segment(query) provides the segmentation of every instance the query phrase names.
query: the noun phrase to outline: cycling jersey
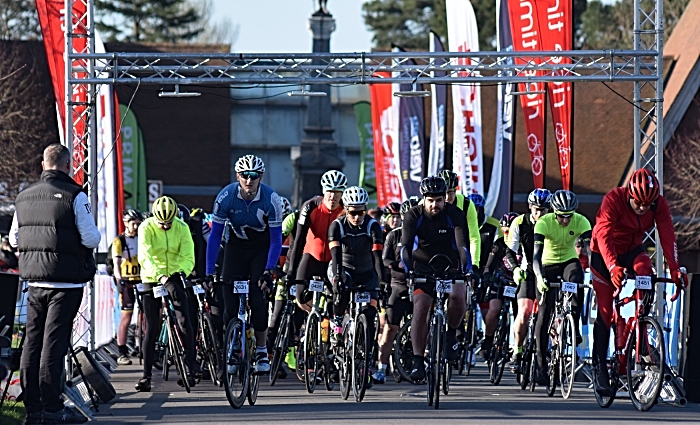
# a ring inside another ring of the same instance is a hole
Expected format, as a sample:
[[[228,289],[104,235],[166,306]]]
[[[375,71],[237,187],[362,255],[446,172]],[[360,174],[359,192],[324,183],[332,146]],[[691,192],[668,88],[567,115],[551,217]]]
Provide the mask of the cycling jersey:
[[[179,272],[189,275],[193,271],[195,258],[194,253],[194,245],[188,225],[179,218],[175,218],[172,223],[172,227],[167,231],[159,228],[155,217],[149,217],[138,227],[138,261],[141,266],[141,281],[151,283],[158,283],[163,276],[168,277]]]
[[[334,275],[342,275],[343,269],[351,271],[353,275],[365,275],[375,270],[378,278],[383,276],[383,270],[380,256],[383,246],[383,237],[382,230],[378,222],[365,213],[363,221],[358,227],[351,225],[346,215],[333,221],[328,231],[328,241],[331,246],[333,242],[339,242],[340,250],[332,249],[333,254],[333,268]],[[376,259],[373,258],[373,252],[376,252]]]
[[[500,224],[497,220],[490,216],[487,216],[479,231],[480,237],[480,252],[479,265],[485,266],[488,260],[491,249],[496,238],[504,236],[503,235]]]
[[[573,259],[578,259],[575,248],[576,239],[583,235],[584,241],[590,239],[591,225],[587,218],[578,213],[574,213],[568,226],[564,227],[559,224],[554,213],[548,213],[541,217],[535,225],[534,236],[535,244],[544,244],[542,255],[542,265],[547,265],[563,263]]]
[[[122,258],[120,269],[122,279],[133,281],[140,281],[141,278],[140,273],[141,268],[138,261],[138,236],[131,237],[123,234],[116,237],[112,244],[112,257],[116,259],[118,257]]]
[[[387,235],[384,245],[382,257],[385,268],[390,270],[391,278],[391,285],[404,286],[406,285],[405,279],[406,280],[405,272],[401,264],[401,253],[400,253],[402,246],[401,242],[402,228],[400,227],[393,230]]]
[[[512,272],[508,269],[507,265],[506,252],[509,250],[504,237],[499,237],[492,245],[488,258],[485,264],[484,271],[487,272],[493,272],[498,270],[508,277],[512,277]]]
[[[481,251],[481,239],[479,233],[479,223],[476,208],[471,200],[462,194],[456,194],[456,197],[454,205],[464,212],[465,216],[466,216],[467,230],[468,237],[470,242],[469,250],[471,254],[471,260],[474,265],[478,267],[480,266]],[[465,210],[464,202],[468,203]]]
[[[662,249],[670,270],[678,270],[678,256],[670,209],[667,202],[662,195],[658,199],[646,213],[640,216],[633,211],[629,203],[629,195],[626,187],[618,187],[606,194],[596,217],[596,223],[591,242],[591,251],[601,253],[608,269],[617,263],[617,256],[631,252],[637,247],[642,245],[645,232],[655,224],[660,236]]]
[[[508,240],[506,242],[509,249],[506,253],[507,264],[510,270],[520,265],[521,269],[526,270],[532,270],[532,264],[534,248],[534,231],[535,223],[532,219],[531,214],[527,213],[519,216],[514,219],[510,227]],[[518,262],[517,255],[521,249],[522,258]]]

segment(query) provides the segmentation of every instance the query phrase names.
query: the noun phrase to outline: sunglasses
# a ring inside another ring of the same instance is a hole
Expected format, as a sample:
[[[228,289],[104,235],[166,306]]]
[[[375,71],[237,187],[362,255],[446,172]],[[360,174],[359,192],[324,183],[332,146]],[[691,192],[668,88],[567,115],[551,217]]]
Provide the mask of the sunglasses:
[[[172,225],[172,221],[168,222],[157,221],[157,224],[163,227],[170,227]]]
[[[238,174],[244,179],[247,180],[256,180],[260,178],[262,174],[256,171],[245,171]]]
[[[650,208],[652,204],[651,203],[647,204],[643,203],[640,203],[632,198],[630,198],[634,204],[638,209],[645,209]]]
[[[555,215],[557,218],[568,219],[572,217],[574,215],[570,213],[571,214],[555,214]]]
[[[360,216],[365,214],[366,212],[366,210],[362,210],[358,211],[348,211],[348,214],[352,216]]]

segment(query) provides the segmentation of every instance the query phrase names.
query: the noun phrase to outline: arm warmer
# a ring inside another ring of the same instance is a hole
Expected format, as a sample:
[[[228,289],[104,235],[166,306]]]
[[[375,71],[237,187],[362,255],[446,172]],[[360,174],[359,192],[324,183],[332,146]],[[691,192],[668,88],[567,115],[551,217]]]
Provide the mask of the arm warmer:
[[[375,251],[372,251],[373,256],[373,260],[378,279],[379,281],[383,281],[384,279],[384,269],[383,265],[382,258],[381,259],[382,252],[378,250],[373,250]]]
[[[270,227],[270,244],[268,253],[268,257],[266,267],[267,271],[273,269],[276,265],[279,259],[282,247],[282,228],[279,226],[275,227]]]
[[[209,236],[209,242],[206,249],[206,265],[205,274],[213,274],[218,256],[222,237],[225,225],[217,222],[212,222],[211,232]]]

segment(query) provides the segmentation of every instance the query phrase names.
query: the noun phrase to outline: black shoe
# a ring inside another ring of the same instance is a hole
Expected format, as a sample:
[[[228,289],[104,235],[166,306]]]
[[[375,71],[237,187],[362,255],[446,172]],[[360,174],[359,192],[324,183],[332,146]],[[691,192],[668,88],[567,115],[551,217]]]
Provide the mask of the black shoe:
[[[64,407],[63,409],[57,412],[43,412],[41,424],[80,424],[85,423],[89,420],[80,413],[68,407]]]
[[[284,367],[282,366],[279,367],[277,379],[286,379],[287,375],[288,375]]]
[[[517,374],[521,373],[521,366],[522,354],[514,354],[511,359],[508,366],[509,366],[512,372]]]
[[[537,385],[544,386],[548,385],[549,383],[549,377],[547,371],[539,371],[537,374],[535,381]]]
[[[597,367],[596,378],[594,384],[595,391],[599,394],[603,396],[611,396],[613,391],[611,386],[609,382],[610,380],[608,372],[607,367],[603,366],[604,367]]]
[[[446,334],[445,341],[445,354],[448,361],[450,362],[457,361],[459,344],[457,340],[455,330],[449,330]]]
[[[490,358],[491,351],[493,344],[493,337],[485,337],[483,342],[482,342],[480,354],[484,360],[488,361]]]
[[[187,379],[188,379],[188,383],[190,388],[194,387],[196,384],[196,380],[192,376],[188,376]],[[180,387],[184,387],[184,382],[182,377],[178,379],[177,383]]]
[[[139,392],[150,392],[151,390],[151,379],[149,378],[143,378],[135,385],[135,389]]]
[[[422,383],[425,379],[426,374],[424,366],[422,362],[421,363],[415,366],[414,367],[409,376],[409,377],[413,383]]]
[[[34,412],[26,414],[26,415],[24,423],[26,425],[32,425],[41,424],[42,422],[42,412]]]

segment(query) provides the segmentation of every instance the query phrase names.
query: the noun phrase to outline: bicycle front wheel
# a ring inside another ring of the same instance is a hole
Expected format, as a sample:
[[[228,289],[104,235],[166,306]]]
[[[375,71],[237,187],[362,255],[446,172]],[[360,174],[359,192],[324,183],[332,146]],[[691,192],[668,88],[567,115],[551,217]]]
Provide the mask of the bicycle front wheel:
[[[576,341],[576,331],[573,315],[567,314],[561,325],[559,353],[559,374],[561,386],[561,393],[564,399],[568,399],[572,391],[575,379],[575,375],[577,364]]]
[[[252,406],[256,403],[258,394],[259,384],[260,375],[256,374],[251,371],[249,374],[249,381],[247,398],[248,400],[248,404]],[[255,353],[256,341],[254,337],[251,339],[247,339],[248,354],[246,357],[246,366],[249,370],[252,369],[252,360]]]
[[[619,362],[616,355],[614,353],[610,361],[609,376],[610,380],[609,381],[612,391],[611,395],[603,395],[594,390],[595,397],[600,407],[604,408],[608,408],[613,402],[616,396],[617,391],[619,387]],[[594,377],[597,379],[597,367]],[[607,367],[606,365],[598,366],[599,367]]]
[[[214,328],[213,321],[209,314],[205,312],[202,327],[202,336],[203,340],[201,342],[205,353],[205,357],[211,377],[212,382],[215,386],[219,386],[219,380],[217,377],[217,371],[220,370],[220,353]]]
[[[318,358],[320,339],[320,327],[319,316],[313,312],[307,319],[304,341],[304,364],[307,372],[304,374],[305,382],[308,393],[313,393],[315,390],[316,382],[316,378],[318,371]]]
[[[657,401],[663,382],[663,373],[666,357],[666,353],[662,328],[654,318],[646,316],[640,318],[635,331],[631,334],[627,349],[627,377],[630,397],[635,407],[641,411],[646,411],[652,408]]]
[[[394,339],[393,356],[393,368],[403,380],[413,383],[410,378],[410,374],[413,368],[413,348],[410,334],[411,326],[411,319],[407,319],[404,323]]]
[[[353,352],[352,345],[353,338],[351,330],[352,323],[348,323],[343,327],[342,342],[342,346],[335,349],[340,352],[342,357],[338,359],[337,363],[339,370],[341,396],[344,400],[348,399],[350,392],[352,377],[351,379],[352,369],[352,364],[351,366]]]
[[[250,368],[246,363],[244,359],[249,357],[247,353],[246,338],[243,332],[242,322],[238,318],[234,318],[229,323],[227,327],[224,349],[224,382],[227,398],[230,404],[234,409],[238,409],[243,405],[248,391]]]
[[[174,363],[182,381],[185,389],[188,394],[190,392],[189,371],[186,356],[181,338],[181,333],[175,320],[174,315],[171,311],[169,315],[168,325],[169,329],[168,336],[169,334],[169,345],[173,358]]]
[[[270,386],[274,386],[276,382],[281,365],[287,353],[290,329],[290,315],[285,313],[282,317],[278,331],[275,339],[272,356],[271,369],[269,377]]]
[[[368,382],[368,370],[371,359],[371,344],[368,323],[365,314],[360,314],[355,325],[354,338],[352,346],[353,350],[352,363],[352,378],[353,392],[357,403],[363,400]]]
[[[489,364],[490,382],[494,385],[499,385],[502,378],[503,373],[508,356],[508,339],[510,334],[508,313],[507,311],[503,313],[498,326],[494,335]]]

